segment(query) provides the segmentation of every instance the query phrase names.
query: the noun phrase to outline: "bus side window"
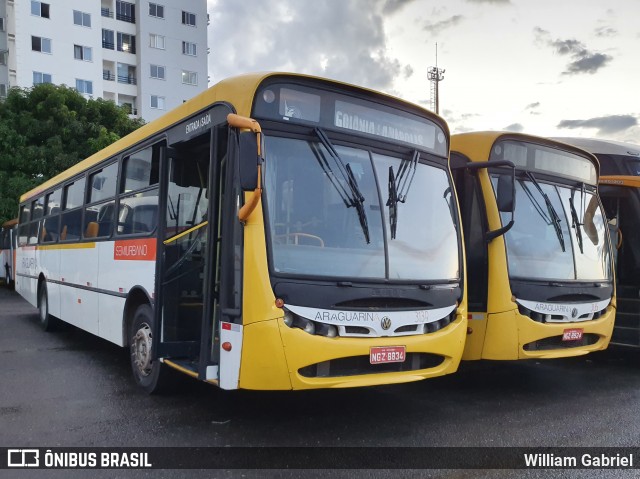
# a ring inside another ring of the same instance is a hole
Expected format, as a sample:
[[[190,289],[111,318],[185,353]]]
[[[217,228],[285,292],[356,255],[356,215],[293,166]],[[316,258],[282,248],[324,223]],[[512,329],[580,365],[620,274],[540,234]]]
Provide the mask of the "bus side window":
[[[85,178],[83,177],[67,185],[64,190],[64,212],[61,217],[60,241],[68,241],[79,240],[82,236],[82,209],[81,207],[84,203],[84,194]]]

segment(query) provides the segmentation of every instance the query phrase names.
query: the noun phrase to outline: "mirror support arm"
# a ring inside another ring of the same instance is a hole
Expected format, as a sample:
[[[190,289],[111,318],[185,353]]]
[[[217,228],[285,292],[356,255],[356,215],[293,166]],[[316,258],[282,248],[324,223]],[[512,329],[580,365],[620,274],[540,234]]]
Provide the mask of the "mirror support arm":
[[[512,172],[511,174],[512,186],[512,190],[515,196],[515,166],[513,162],[506,160],[501,160],[497,161],[470,162],[463,166],[460,166],[454,169],[464,168],[472,171],[489,168],[490,167],[498,167],[502,166],[511,168]],[[511,229],[514,223],[514,212],[512,209],[511,214],[511,219],[507,225],[492,231],[487,232],[485,238],[487,243],[498,237],[503,235]]]
[[[231,113],[227,116],[227,120],[230,126],[240,129],[247,129],[256,134],[257,148],[257,185],[251,196],[240,209],[238,213],[238,217],[241,222],[245,223],[260,201],[262,193],[261,178],[262,180],[261,165],[263,160],[262,155],[262,132],[260,124],[254,119]]]

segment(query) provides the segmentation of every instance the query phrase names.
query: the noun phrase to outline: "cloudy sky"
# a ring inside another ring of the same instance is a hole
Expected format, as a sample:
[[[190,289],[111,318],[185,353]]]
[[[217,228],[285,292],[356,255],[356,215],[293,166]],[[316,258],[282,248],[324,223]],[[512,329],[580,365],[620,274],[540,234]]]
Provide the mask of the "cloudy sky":
[[[228,76],[254,71],[279,70],[319,75],[373,88],[430,108],[430,87],[427,77],[428,68],[435,65],[436,41],[438,45],[438,67],[445,69],[444,79],[440,84],[440,113],[448,122],[453,133],[477,130],[507,130],[547,136],[572,136],[595,137],[640,143],[640,0],[240,0],[208,0],[210,17],[209,38],[209,71],[212,84]]]

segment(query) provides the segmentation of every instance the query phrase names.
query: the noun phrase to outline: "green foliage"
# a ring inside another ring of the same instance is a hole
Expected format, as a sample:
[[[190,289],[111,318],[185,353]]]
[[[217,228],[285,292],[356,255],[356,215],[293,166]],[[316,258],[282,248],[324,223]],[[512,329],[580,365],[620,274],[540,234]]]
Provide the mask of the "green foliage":
[[[11,88],[5,100],[0,101],[0,223],[17,216],[19,196],[29,190],[140,127],[144,122],[140,119],[130,119],[124,107],[118,107],[114,102],[101,99],[87,100],[74,89],[50,84],[40,84],[30,89]]]

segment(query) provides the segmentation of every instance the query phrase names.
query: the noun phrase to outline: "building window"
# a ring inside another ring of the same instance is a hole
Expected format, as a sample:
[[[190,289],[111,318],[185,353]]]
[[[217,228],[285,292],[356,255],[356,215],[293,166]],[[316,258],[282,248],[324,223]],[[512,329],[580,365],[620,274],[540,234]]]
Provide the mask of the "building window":
[[[195,43],[194,43],[183,41],[182,44],[182,53],[186,55],[196,56],[197,52],[197,48]]]
[[[102,29],[102,44],[103,48],[114,50],[115,48],[114,31],[112,30]]]
[[[47,3],[36,1],[31,1],[31,11],[32,15],[39,16],[45,18],[50,18],[50,5]]]
[[[74,45],[74,58],[80,60],[88,61],[92,61],[92,49],[93,48],[84,46],[78,45]]]
[[[126,34],[119,32],[117,34],[117,50],[120,51],[136,54],[135,43],[135,35]]]
[[[32,50],[41,52],[46,53],[52,53],[51,43],[51,39],[46,38],[42,37],[32,36]]]
[[[0,51],[0,65],[7,65],[8,63],[8,50],[3,50],[5,51]]]
[[[136,70],[135,66],[130,65],[121,63],[118,63],[117,66],[118,82],[123,83],[135,85],[137,84],[136,79]]]
[[[84,94],[91,95],[93,94],[93,90],[92,81],[79,79],[76,79],[76,90],[81,93]]]
[[[7,95],[7,85],[5,84],[0,84],[0,98],[5,98]]]
[[[149,15],[158,18],[164,19],[164,6],[162,5],[157,4],[153,3],[149,3]]]
[[[45,83],[52,83],[52,75],[47,73],[40,72],[34,71],[33,74],[33,84],[35,85]]]
[[[182,72],[182,83],[185,84],[193,85],[197,85],[197,72],[183,71]]]
[[[150,34],[150,47],[152,48],[161,49],[165,50],[165,37],[161,35],[154,34]]]
[[[4,17],[0,17],[0,31],[4,31],[5,29],[5,21]]]
[[[165,79],[165,67],[163,66],[150,64],[150,74],[151,78],[160,79]]]
[[[192,13],[184,11],[182,11],[182,24],[192,26],[196,26],[196,15]]]
[[[75,10],[74,9],[73,14],[74,24],[87,27],[91,27],[91,15],[88,13],[83,12]]]
[[[135,23],[135,4],[118,0],[116,3],[116,19],[124,21],[131,23]]]
[[[150,104],[151,108],[156,109],[164,110],[165,108],[165,98],[160,96],[155,95],[151,95],[151,99]]]

